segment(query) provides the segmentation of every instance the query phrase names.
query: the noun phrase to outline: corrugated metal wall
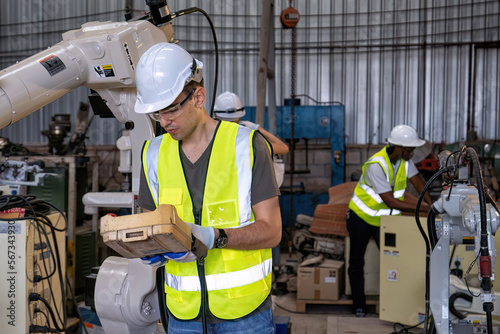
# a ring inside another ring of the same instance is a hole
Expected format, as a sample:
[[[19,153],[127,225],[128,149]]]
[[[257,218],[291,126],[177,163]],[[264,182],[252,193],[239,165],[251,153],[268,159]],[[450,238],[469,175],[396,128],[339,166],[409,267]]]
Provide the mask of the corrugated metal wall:
[[[500,137],[498,109],[500,102],[499,76],[500,20],[500,6],[498,1],[448,0],[397,1],[391,0],[319,0],[313,1],[295,0],[291,3],[302,14],[297,27],[297,79],[295,91],[303,104],[312,105],[339,102],[345,105],[346,144],[383,144],[394,124],[405,123],[414,126],[422,137],[435,142],[453,142],[465,137],[468,130],[475,130],[480,138],[494,139]],[[0,13],[0,68],[4,68],[61,40],[61,34],[66,30],[79,28],[83,22],[109,20],[122,21],[126,3],[137,14],[147,8],[144,1],[73,1],[10,0],[2,2]],[[219,61],[218,94],[228,89],[239,94],[245,105],[255,105],[262,1],[230,0],[217,1],[171,0],[167,2],[172,11],[198,6],[209,15],[216,29],[220,55]],[[208,94],[207,109],[211,105],[215,67],[214,44],[208,22],[200,12],[175,18],[174,28],[181,45],[190,51],[205,64],[205,77]],[[36,113],[0,132],[1,136],[26,143],[46,141],[39,131],[47,128],[52,115],[58,113],[76,113],[79,102],[86,100],[87,90],[80,88],[45,107],[42,113]],[[282,106],[284,98],[290,98],[291,74],[291,30],[281,28],[278,14],[289,5],[289,0],[275,0],[275,19],[277,104]],[[89,144],[113,144],[122,126],[115,121],[95,119],[91,128]]]

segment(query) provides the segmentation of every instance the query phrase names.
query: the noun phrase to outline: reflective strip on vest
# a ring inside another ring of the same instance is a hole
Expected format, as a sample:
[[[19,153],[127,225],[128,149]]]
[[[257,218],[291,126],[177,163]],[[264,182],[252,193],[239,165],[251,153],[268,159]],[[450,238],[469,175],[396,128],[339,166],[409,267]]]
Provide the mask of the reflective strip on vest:
[[[405,189],[397,191],[396,190],[393,194],[394,198],[398,198],[403,197],[404,193],[405,193]]]
[[[361,210],[365,213],[371,216],[395,215],[397,215],[401,214],[401,211],[396,209],[386,209],[374,210],[370,208],[364,203],[354,194],[352,200],[356,205]]]
[[[359,184],[364,191],[374,200],[379,204],[383,202],[382,198],[369,186],[365,184],[363,180]],[[390,183],[389,170],[387,163],[383,157],[377,156],[378,157],[373,157],[368,161],[373,162],[377,162],[381,164],[386,176],[388,183]],[[393,198],[399,198],[403,197],[406,189],[400,189],[402,190],[393,191]],[[404,161],[405,174],[408,175],[408,171],[409,165],[408,161]]]
[[[270,274],[272,270],[272,259],[268,259],[262,263],[252,267],[243,270],[232,272],[209,275],[205,277],[208,291],[227,289],[243,286],[263,280],[266,276]],[[200,281],[198,276],[190,276],[186,277],[182,276],[177,276],[166,273],[166,281],[168,286],[178,291],[201,291]]]
[[[254,223],[251,220],[251,201],[251,185],[252,165],[250,161],[250,139],[253,137],[248,133],[252,131],[245,127],[239,127],[236,140],[235,146],[238,181],[238,187],[240,222],[240,227]]]
[[[362,182],[360,182],[360,185],[363,190],[374,200],[379,204],[383,202],[383,200],[380,196],[380,195],[375,192],[372,188]]]
[[[403,197],[406,189],[400,189],[402,190],[394,191],[393,195],[395,198],[399,198]],[[405,175],[408,175],[409,162],[407,161],[405,161]]]
[[[151,139],[147,148],[147,152],[143,152],[146,156],[146,163],[145,165],[147,169],[145,172],[151,193],[152,197],[155,202],[156,208],[159,204],[159,194],[158,192],[159,188],[159,184],[157,171],[159,152],[163,136],[161,136]]]
[[[379,156],[374,156],[376,157],[372,157],[368,162],[377,162],[382,165],[383,170],[384,169],[387,181],[390,185],[390,179],[388,171],[389,171],[389,167],[386,162],[384,158]]]

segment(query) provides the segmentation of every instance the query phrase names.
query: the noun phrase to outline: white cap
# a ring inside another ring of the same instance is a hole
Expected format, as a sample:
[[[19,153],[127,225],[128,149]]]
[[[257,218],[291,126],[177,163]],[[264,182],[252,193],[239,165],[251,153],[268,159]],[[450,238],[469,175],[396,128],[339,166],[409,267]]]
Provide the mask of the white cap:
[[[191,56],[187,51],[175,44],[165,42],[156,44],[147,50],[141,57],[137,65],[136,73],[137,98],[134,110],[138,113],[151,113],[162,109],[170,105],[181,93],[186,85],[192,81],[200,82],[202,79],[201,70],[204,64]]]

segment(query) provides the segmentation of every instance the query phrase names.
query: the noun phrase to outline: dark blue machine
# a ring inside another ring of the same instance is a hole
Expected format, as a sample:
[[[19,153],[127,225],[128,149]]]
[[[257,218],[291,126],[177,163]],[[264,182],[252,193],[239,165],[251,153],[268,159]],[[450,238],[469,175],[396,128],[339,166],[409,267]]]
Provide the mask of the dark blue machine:
[[[344,182],[344,171],[345,167],[344,154],[345,150],[344,141],[344,105],[340,105],[317,106],[294,106],[294,139],[318,139],[325,138],[330,140],[331,150],[331,183],[329,187],[340,184]],[[316,194],[318,193],[308,193],[295,187],[292,195],[289,185],[283,184],[281,189],[282,193],[280,201],[284,226],[295,224],[295,218],[299,213],[312,216],[317,204],[324,204],[328,202],[328,193]],[[291,106],[282,106],[277,108],[276,122],[277,126],[277,135],[281,138],[290,142],[291,136]],[[246,114],[243,119],[255,122],[256,107],[245,107]],[[268,129],[268,118],[266,109],[265,123],[264,128]],[[288,171],[292,170],[290,165],[286,167]]]

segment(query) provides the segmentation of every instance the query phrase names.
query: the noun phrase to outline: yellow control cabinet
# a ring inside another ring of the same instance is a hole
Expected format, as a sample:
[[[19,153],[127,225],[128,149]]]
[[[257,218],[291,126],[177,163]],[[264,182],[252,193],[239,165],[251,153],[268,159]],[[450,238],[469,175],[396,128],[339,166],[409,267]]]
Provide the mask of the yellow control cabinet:
[[[424,240],[413,216],[385,216],[381,217],[380,240],[380,320],[395,322],[411,326],[415,325],[424,319],[425,311],[425,269],[426,249]],[[474,245],[458,245],[453,253],[452,270],[456,267],[455,262],[460,262],[459,268],[464,274],[474,259]],[[477,277],[477,264],[472,269],[468,277]],[[426,218],[419,218],[425,232],[427,232]],[[494,269],[498,273],[498,260]],[[453,246],[450,246],[450,255],[452,252]],[[497,237],[495,244],[499,243]]]

